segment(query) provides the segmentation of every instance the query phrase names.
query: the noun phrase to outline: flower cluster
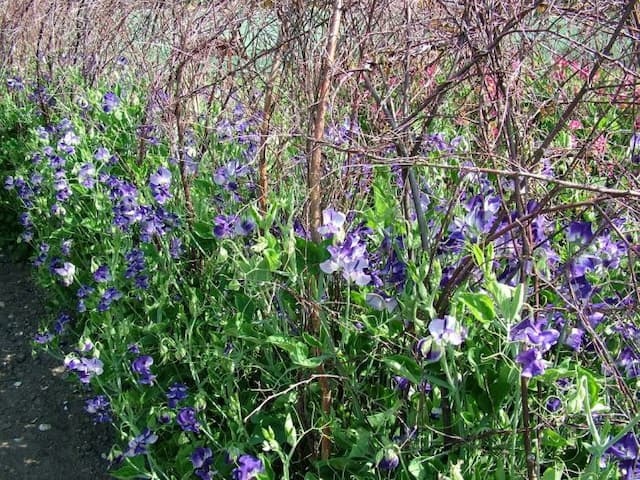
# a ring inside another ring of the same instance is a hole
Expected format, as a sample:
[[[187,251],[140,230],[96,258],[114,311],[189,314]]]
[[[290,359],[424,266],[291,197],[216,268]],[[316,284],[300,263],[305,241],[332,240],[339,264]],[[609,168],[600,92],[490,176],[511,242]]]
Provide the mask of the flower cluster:
[[[344,240],[326,248],[331,255],[330,258],[320,264],[320,268],[324,273],[331,274],[335,272],[341,272],[344,279],[359,286],[363,286],[368,285],[371,281],[371,276],[368,272],[369,266],[369,259],[364,236],[371,231],[366,228],[360,227],[351,231],[345,236]],[[324,217],[327,222],[321,227],[320,233],[327,235],[341,232],[343,223],[342,218],[344,215],[333,210],[329,210],[325,213]]]
[[[105,312],[109,310],[112,303],[122,298],[123,294],[119,290],[114,287],[108,287],[102,294],[99,301],[97,308],[97,312]]]
[[[234,142],[234,144],[244,147],[242,154],[245,159],[249,160],[253,159],[257,151],[260,138],[256,131],[262,117],[261,114],[251,114],[244,105],[237,103],[233,109],[232,118],[224,118],[220,119],[216,126],[216,130],[219,140],[223,142]]]
[[[531,318],[527,318],[510,329],[510,340],[524,342],[525,348],[517,355],[516,360],[522,367],[522,376],[529,378],[542,374],[546,368],[542,355],[558,342],[560,332],[553,328],[547,328],[547,320],[544,318],[539,318],[535,321]]]
[[[219,215],[214,220],[213,232],[216,237],[221,239],[224,238],[232,238],[236,236],[246,236],[255,230],[255,223],[248,219],[242,219],[237,215],[231,215],[227,216],[223,215]]]

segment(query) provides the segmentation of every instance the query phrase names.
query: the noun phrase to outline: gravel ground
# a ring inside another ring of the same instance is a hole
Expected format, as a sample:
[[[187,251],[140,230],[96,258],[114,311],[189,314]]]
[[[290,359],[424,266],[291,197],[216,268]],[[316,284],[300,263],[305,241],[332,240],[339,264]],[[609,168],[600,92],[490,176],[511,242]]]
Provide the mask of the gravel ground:
[[[90,417],[83,410],[85,393],[81,392],[78,384],[65,380],[66,375],[60,361],[42,353],[32,355],[31,340],[45,311],[39,294],[30,280],[30,266],[11,262],[7,254],[0,251],[0,480],[100,480],[113,478],[106,473],[107,467],[106,455],[113,443],[113,435],[109,425],[94,425]]]

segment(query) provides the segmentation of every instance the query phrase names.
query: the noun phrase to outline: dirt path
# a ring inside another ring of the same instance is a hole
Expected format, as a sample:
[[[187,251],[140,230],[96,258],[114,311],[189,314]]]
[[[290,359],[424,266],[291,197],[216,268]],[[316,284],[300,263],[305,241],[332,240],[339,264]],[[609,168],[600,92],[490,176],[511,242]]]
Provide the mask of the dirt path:
[[[89,416],[83,411],[84,399],[77,385],[63,379],[64,374],[58,361],[44,354],[32,357],[30,341],[36,331],[44,309],[29,278],[30,269],[28,265],[11,263],[5,253],[0,250],[0,480],[104,480],[112,478],[106,474],[107,461],[103,458],[112,444],[112,433],[108,425],[94,425]]]

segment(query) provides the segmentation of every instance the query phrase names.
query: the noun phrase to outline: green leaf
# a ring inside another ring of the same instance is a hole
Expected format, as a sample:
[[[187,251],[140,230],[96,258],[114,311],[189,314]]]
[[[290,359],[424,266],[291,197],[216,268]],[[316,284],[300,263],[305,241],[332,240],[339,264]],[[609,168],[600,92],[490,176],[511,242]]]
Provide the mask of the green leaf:
[[[357,458],[359,459],[366,458],[370,455],[371,447],[370,441],[372,434],[369,430],[363,429],[359,429],[350,431],[354,434],[350,437],[350,443],[352,446],[348,456],[353,459]]]
[[[215,237],[213,233],[213,226],[204,222],[195,222],[194,227],[194,234],[203,239],[214,239]]]
[[[564,467],[556,464],[552,467],[550,467],[545,470],[542,476],[542,480],[561,480],[562,478]]]
[[[485,325],[491,322],[495,317],[495,311],[493,301],[487,294],[481,293],[461,293],[458,297],[462,303],[466,306],[472,315],[480,322]]]
[[[499,312],[507,323],[511,324],[517,320],[520,316],[520,312],[524,304],[524,297],[525,289],[523,284],[520,284],[516,287],[511,287],[494,280],[487,283],[487,288],[493,296],[497,305]]]
[[[542,433],[542,445],[549,447],[556,449],[574,445],[573,442],[561,435],[554,431],[550,429],[544,429]]]
[[[128,458],[126,464],[114,471],[110,472],[110,475],[121,480],[139,480],[152,478],[149,474],[145,473],[144,462],[144,456],[139,456],[137,457]]]
[[[422,370],[415,360],[409,357],[401,355],[393,355],[383,359],[383,362],[395,373],[408,379],[416,385],[420,383],[422,375]]]
[[[286,417],[284,426],[285,432],[286,440],[292,447],[296,445],[297,439],[297,433],[290,413],[288,413]]]
[[[422,480],[426,478],[426,471],[423,465],[423,460],[420,458],[415,458],[411,460],[411,461],[408,467],[409,471],[413,477],[419,480]]]

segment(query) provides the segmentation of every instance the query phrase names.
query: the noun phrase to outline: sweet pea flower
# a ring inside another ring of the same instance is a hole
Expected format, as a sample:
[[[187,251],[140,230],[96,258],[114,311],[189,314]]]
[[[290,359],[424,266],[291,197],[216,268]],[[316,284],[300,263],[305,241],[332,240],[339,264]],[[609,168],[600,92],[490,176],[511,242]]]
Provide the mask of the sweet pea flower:
[[[126,457],[133,457],[142,454],[148,453],[148,449],[149,445],[154,444],[158,439],[157,435],[155,435],[147,426],[141,433],[129,442],[128,448],[124,455]]]
[[[444,344],[450,344],[454,346],[459,346],[464,340],[466,338],[467,332],[465,327],[459,325],[454,317],[448,315],[441,319],[437,318],[431,321],[428,328],[433,339],[438,342]]]
[[[132,371],[139,375],[138,383],[145,385],[151,385],[157,376],[152,374],[150,368],[154,361],[152,357],[147,355],[142,355],[134,360],[131,364]]]
[[[190,457],[190,459],[194,468],[194,474],[202,480],[212,480],[214,472],[211,471],[211,466],[213,462],[213,456],[210,448],[201,447],[197,447]]]
[[[377,466],[379,470],[385,471],[389,472],[396,469],[399,465],[400,461],[397,451],[397,447],[390,447],[385,449],[383,456]]]
[[[200,433],[200,423],[197,421],[195,408],[191,407],[180,408],[176,417],[176,421],[183,431],[190,431],[196,433]]]
[[[233,480],[250,480],[255,479],[258,474],[264,472],[264,466],[261,460],[250,455],[245,454],[239,457],[237,461],[237,467],[232,472],[232,476]]]
[[[162,165],[154,174],[150,175],[149,183],[154,199],[161,205],[165,204],[172,196],[169,190],[171,182],[171,171]]]
[[[344,213],[337,211],[332,208],[328,208],[323,211],[323,225],[317,229],[318,233],[324,238],[331,238],[335,237],[340,240],[344,233],[344,224],[347,216]]]
[[[528,378],[542,374],[546,370],[546,366],[542,358],[541,352],[535,348],[532,348],[524,351],[517,355],[516,360],[522,367],[522,371],[521,376]]]

